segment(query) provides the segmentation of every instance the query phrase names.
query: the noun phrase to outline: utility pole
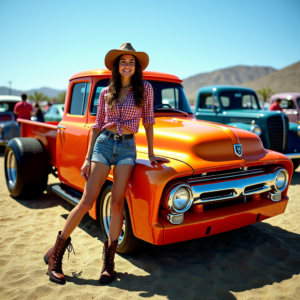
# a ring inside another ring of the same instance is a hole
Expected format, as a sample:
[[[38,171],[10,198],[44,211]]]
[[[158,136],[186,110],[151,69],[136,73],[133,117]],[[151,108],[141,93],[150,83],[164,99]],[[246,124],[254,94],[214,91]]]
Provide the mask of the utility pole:
[[[11,87],[12,81],[10,81],[12,80],[8,81],[9,85],[9,95],[11,95]]]

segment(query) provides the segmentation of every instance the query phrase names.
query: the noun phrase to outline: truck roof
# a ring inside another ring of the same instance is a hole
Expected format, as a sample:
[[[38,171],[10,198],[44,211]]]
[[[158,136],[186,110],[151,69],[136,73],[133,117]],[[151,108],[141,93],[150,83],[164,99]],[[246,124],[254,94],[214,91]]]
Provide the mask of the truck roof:
[[[250,88],[240,86],[222,85],[213,85],[209,86],[206,86],[199,89],[198,92],[206,92],[223,91],[229,91],[239,89],[241,91],[248,91],[250,90],[254,92],[254,90]]]
[[[182,80],[177,77],[177,76],[165,73],[150,71],[143,71],[144,78],[145,80],[166,81],[178,83],[182,83]],[[106,69],[92,69],[94,70],[89,70],[80,72],[73,75],[70,79],[71,80],[77,78],[91,76],[95,77],[96,76],[110,78],[111,74],[111,71]]]

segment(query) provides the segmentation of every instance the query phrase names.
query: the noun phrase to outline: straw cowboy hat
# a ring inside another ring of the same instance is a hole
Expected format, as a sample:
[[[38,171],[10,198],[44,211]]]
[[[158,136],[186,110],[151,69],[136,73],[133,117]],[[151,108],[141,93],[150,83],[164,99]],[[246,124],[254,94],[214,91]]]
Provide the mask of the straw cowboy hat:
[[[115,49],[111,50],[106,54],[105,59],[105,64],[108,69],[111,70],[113,69],[113,65],[117,57],[124,54],[130,54],[135,56],[138,60],[141,66],[142,70],[146,69],[149,63],[149,56],[144,52],[138,52],[132,47],[131,43],[123,43],[120,47],[119,49]]]

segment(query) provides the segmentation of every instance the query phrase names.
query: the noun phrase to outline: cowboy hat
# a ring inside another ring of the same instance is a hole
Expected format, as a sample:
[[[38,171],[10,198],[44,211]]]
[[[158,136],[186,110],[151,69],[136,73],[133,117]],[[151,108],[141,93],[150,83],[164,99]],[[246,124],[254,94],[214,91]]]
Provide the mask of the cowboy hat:
[[[138,52],[132,47],[131,43],[123,43],[120,47],[119,49],[115,49],[111,50],[106,54],[105,59],[105,64],[108,69],[111,70],[113,69],[113,65],[118,56],[125,54],[130,54],[135,56],[138,60],[141,66],[142,70],[146,69],[149,63],[149,57],[147,53],[143,52]]]

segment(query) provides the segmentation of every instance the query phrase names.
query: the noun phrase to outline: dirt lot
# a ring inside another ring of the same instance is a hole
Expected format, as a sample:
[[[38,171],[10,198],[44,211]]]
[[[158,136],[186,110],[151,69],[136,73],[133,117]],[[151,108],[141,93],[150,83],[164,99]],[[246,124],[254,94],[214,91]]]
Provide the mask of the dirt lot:
[[[106,299],[178,299],[299,299],[300,289],[300,167],[294,175],[289,191],[290,200],[285,213],[263,222],[233,231],[205,238],[166,246],[146,245],[142,251],[129,255],[116,255],[117,280],[107,286],[100,285],[98,281],[101,264],[102,247],[104,238],[98,223],[86,215],[71,237],[76,255],[71,254],[69,261],[66,254],[64,261],[64,271],[68,282],[64,285],[58,285],[50,281],[46,274],[47,268],[43,260],[43,255],[54,243],[57,233],[62,227],[72,206],[51,192],[51,185],[57,181],[54,177],[50,177],[48,189],[42,197],[32,200],[17,200],[10,197],[4,181],[3,150],[0,154],[0,264],[1,268],[0,279],[0,299],[7,299]]]

